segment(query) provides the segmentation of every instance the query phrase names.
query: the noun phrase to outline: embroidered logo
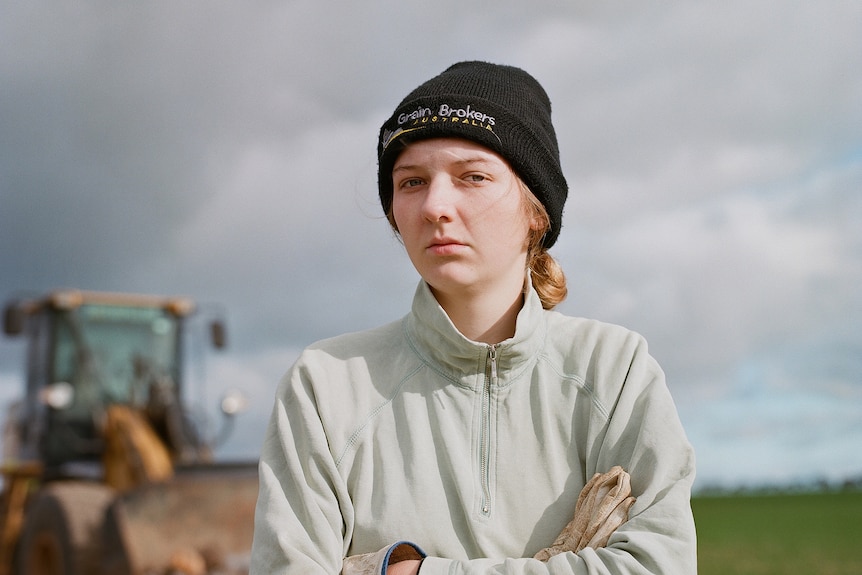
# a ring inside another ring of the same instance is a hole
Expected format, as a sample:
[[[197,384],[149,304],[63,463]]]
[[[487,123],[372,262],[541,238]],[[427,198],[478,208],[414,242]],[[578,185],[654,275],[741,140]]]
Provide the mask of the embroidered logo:
[[[429,124],[448,123],[470,126],[488,130],[499,140],[499,138],[493,130],[496,121],[495,117],[475,109],[468,104],[464,107],[459,107],[444,103],[439,106],[436,111],[426,106],[418,107],[414,110],[400,113],[396,119],[398,126],[395,130],[385,129],[381,143],[384,150],[393,140],[406,133],[421,129]]]

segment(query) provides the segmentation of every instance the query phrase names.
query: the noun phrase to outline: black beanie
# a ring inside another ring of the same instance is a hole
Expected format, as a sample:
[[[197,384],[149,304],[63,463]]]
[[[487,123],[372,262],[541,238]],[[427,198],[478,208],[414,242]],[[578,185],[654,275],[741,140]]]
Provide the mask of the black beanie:
[[[455,137],[470,140],[488,148],[506,159],[518,175],[544,206],[550,218],[550,227],[543,240],[544,247],[551,247],[559,235],[568,186],[561,169],[557,141],[551,118],[551,105],[545,90],[531,75],[516,67],[472,61],[458,63],[413,90],[399,105],[393,114],[381,127],[378,143],[378,182],[380,198],[384,213],[390,212],[393,192],[391,172],[397,158],[408,142],[439,137]]]

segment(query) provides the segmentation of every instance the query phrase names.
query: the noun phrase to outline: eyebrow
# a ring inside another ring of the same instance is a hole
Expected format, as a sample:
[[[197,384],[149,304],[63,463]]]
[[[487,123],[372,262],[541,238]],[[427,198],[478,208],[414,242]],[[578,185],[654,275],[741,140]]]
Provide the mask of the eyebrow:
[[[403,165],[397,165],[393,167],[392,172],[393,174],[400,171],[410,171],[414,170],[419,166],[413,165],[407,165],[401,164]]]
[[[491,160],[481,156],[471,156],[461,159],[456,159],[453,163],[457,165],[480,164],[486,164],[484,165],[495,163]],[[401,171],[409,171],[421,168],[421,165],[417,164],[396,164],[391,171],[394,173]]]

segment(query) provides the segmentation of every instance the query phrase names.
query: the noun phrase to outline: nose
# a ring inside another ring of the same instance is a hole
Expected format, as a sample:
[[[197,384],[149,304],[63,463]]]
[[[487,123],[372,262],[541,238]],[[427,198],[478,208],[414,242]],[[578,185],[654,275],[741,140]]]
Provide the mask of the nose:
[[[440,176],[432,179],[429,183],[422,206],[422,213],[424,218],[430,222],[435,223],[441,221],[451,221],[454,214],[454,204],[457,192],[454,186],[448,177],[444,176]]]

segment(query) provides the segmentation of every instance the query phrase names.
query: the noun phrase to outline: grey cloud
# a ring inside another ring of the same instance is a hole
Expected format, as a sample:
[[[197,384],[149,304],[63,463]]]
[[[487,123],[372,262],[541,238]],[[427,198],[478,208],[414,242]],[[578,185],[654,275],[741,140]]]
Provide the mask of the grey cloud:
[[[0,294],[72,284],[86,288],[183,293],[226,305],[234,346],[220,376],[247,380],[260,396],[259,420],[282,368],[293,351],[315,339],[396,319],[407,310],[417,277],[378,210],[374,148],[378,125],[409,89],[458,59],[477,58],[520,65],[534,73],[550,92],[571,194],[560,241],[554,249],[570,278],[571,294],[562,311],[622,323],[643,332],[664,367],[708,469],[719,469],[726,452],[708,425],[710,414],[736,408],[743,367],[752,362],[775,366],[789,349],[801,364],[798,373],[830,373],[824,398],[859,378],[850,357],[860,345],[858,288],[862,266],[859,189],[862,122],[862,53],[856,49],[862,15],[849,4],[793,5],[767,0],[645,6],[640,3],[577,3],[548,0],[489,11],[485,3],[350,3],[333,8],[310,1],[120,5],[102,2],[60,7],[29,3],[0,7],[0,119]],[[18,369],[18,345],[0,340],[0,375]],[[785,383],[797,394],[806,381],[789,373]]]

